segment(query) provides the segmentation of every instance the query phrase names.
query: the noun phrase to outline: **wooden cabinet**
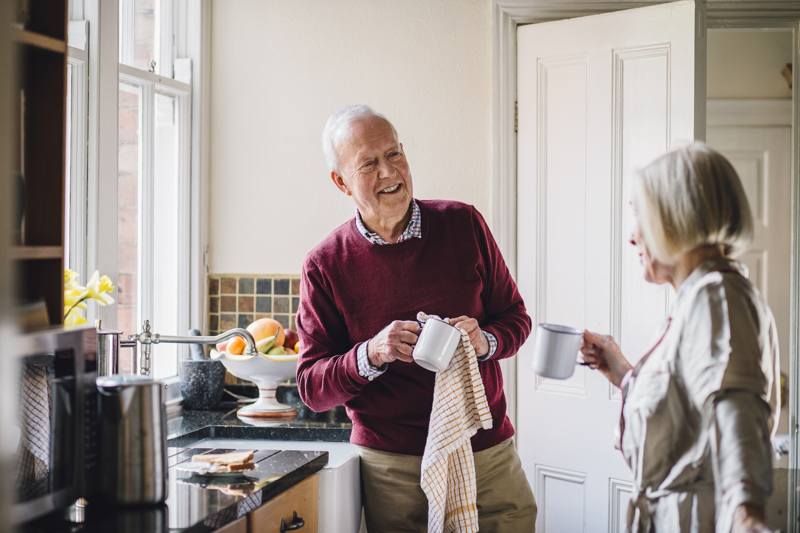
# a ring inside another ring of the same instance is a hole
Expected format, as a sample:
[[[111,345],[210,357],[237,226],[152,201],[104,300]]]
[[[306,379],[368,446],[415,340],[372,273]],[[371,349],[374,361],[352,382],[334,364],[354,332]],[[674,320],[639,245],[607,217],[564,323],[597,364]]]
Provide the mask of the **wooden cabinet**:
[[[215,531],[215,533],[247,533],[247,517],[245,516]]]
[[[273,499],[248,515],[248,533],[282,533],[286,531],[297,531],[301,533],[316,533],[318,528],[317,515],[319,475],[315,474],[308,478]]]
[[[66,121],[66,54],[67,0],[16,0],[18,21],[9,29],[15,48],[15,83],[12,94],[14,114],[12,156],[13,170],[11,207],[13,214],[10,256],[13,262],[16,281],[16,304],[21,305],[43,302],[47,310],[49,325],[53,326],[63,324],[63,277]],[[24,215],[20,223],[19,212]]]

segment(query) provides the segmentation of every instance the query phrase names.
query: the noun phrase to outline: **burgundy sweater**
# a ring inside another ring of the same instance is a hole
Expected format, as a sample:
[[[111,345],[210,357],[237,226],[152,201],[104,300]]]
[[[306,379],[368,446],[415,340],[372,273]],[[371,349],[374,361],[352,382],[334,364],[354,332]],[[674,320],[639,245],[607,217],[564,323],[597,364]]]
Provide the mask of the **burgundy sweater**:
[[[358,374],[357,348],[394,320],[414,320],[418,311],[449,317],[466,315],[477,319],[482,329],[496,336],[498,346],[492,358],[478,363],[493,419],[493,428],[479,431],[472,439],[473,451],[483,450],[511,437],[515,432],[506,412],[502,375],[497,359],[514,356],[531,331],[531,322],[523,301],[484,219],[474,207],[453,201],[420,201],[422,237],[384,246],[372,244],[359,233],[353,219],[337,228],[308,254],[303,267],[297,325],[302,347],[297,372],[298,389],[303,402],[315,411],[325,411],[343,403],[353,423],[351,442],[358,445],[397,453],[423,455],[433,397],[435,374],[413,363],[392,362],[385,373],[371,381]]]

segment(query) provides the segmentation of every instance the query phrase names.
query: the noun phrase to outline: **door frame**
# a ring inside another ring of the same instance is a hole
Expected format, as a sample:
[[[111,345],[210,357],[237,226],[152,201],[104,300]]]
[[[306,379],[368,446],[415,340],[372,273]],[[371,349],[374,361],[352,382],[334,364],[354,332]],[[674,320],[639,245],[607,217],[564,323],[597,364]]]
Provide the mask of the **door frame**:
[[[598,14],[667,2],[660,0],[583,1],[561,0],[492,0],[492,133],[491,216],[493,232],[512,274],[517,275],[517,194],[516,151],[517,52],[516,47],[517,26]],[[800,296],[800,7],[795,0],[695,0],[696,6],[705,17],[707,29],[732,28],[749,29],[792,29],[793,37],[792,143],[792,245],[790,326],[790,378],[789,420],[792,443],[790,454],[790,487],[797,486],[800,481],[800,427],[797,422],[800,411]],[[516,425],[518,416],[517,395],[517,360],[513,358],[503,361],[506,394],[509,402],[509,415]],[[800,506],[789,490],[789,516],[798,517]],[[790,521],[790,532],[800,533],[797,519]]]

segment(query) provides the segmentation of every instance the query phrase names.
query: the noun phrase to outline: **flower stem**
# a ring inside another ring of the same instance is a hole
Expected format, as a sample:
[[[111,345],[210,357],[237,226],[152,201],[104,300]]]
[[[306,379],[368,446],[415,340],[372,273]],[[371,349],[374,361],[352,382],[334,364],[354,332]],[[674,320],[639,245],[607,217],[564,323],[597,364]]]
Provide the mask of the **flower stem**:
[[[64,315],[64,319],[66,319],[69,315],[79,304],[88,299],[88,295],[83,297],[79,300],[79,301],[72,305],[69,309]]]

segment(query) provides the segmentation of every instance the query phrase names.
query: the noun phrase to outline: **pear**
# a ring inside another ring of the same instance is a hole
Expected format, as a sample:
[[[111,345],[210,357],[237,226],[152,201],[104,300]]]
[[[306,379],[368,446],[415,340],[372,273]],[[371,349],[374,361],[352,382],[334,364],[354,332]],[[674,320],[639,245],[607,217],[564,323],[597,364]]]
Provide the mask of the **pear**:
[[[285,355],[286,353],[283,347],[283,346],[278,345],[271,348],[267,353],[267,355]]]
[[[257,350],[261,353],[266,354],[270,352],[270,350],[274,348],[278,335],[278,334],[271,336],[257,341],[256,346]]]

